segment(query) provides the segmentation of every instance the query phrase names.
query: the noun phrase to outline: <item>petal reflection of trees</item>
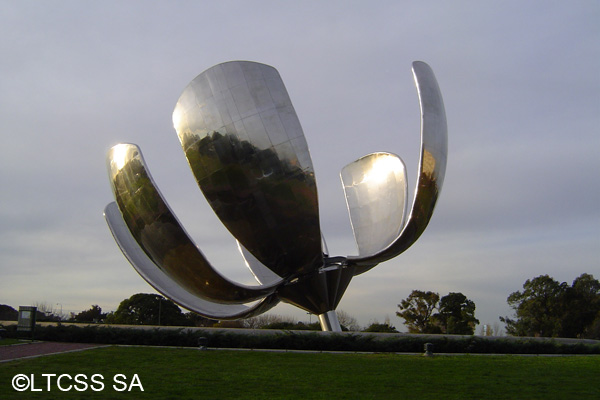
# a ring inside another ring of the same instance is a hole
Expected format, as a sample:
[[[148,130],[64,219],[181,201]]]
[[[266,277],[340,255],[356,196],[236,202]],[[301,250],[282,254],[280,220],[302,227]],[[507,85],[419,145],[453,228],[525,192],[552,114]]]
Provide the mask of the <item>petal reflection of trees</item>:
[[[214,132],[201,138],[196,135],[194,140],[188,137],[185,148],[187,159],[200,187],[211,206],[224,224],[237,239],[265,265],[281,276],[288,276],[310,272],[319,267],[322,262],[316,182],[312,171],[303,170],[295,158],[289,159],[272,148],[260,149],[247,141],[241,140],[235,135]]]
[[[125,163],[113,177],[113,186],[116,200],[122,212],[123,218],[132,234],[150,259],[168,275],[180,285],[201,298],[218,302],[227,301],[242,303],[259,299],[271,293],[268,288],[258,289],[249,289],[231,283],[215,271],[182,228],[155,186],[144,164],[140,151],[132,147]]]

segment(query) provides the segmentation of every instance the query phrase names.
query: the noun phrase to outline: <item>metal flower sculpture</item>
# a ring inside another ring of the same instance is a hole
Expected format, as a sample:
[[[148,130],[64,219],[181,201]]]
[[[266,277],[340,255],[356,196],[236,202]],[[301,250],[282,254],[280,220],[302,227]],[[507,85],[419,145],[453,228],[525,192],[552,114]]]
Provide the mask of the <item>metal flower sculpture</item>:
[[[440,91],[432,70],[423,62],[412,63],[421,109],[421,154],[414,200],[410,213],[406,216],[407,186],[405,168],[401,159],[391,153],[372,153],[342,168],[341,176],[359,255],[330,257],[321,236],[316,182],[310,155],[301,126],[280,76],[273,67],[253,62],[235,61],[217,65],[200,74],[186,87],[178,101],[173,114],[173,122],[188,162],[200,188],[216,214],[237,240],[242,256],[258,282],[256,286],[243,285],[229,280],[217,272],[190,238],[162,196],[150,175],[139,148],[133,144],[118,144],[109,151],[107,158],[110,181],[116,201],[106,205],[105,217],[116,241],[137,272],[154,288],[180,305],[206,317],[220,320],[246,318],[265,312],[281,301],[290,303],[318,316],[323,330],[340,331],[340,326],[334,311],[352,278],[403,252],[417,240],[428,224],[441,189],[445,172],[447,152],[447,133],[444,107]]]

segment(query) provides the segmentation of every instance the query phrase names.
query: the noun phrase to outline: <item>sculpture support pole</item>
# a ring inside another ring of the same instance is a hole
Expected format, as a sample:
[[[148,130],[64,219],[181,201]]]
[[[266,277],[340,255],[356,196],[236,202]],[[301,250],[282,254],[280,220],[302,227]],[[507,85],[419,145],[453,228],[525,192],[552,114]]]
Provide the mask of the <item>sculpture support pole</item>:
[[[336,314],[335,310],[332,310],[318,316],[321,325],[322,331],[326,331],[341,332],[342,330],[338,320],[337,314]]]

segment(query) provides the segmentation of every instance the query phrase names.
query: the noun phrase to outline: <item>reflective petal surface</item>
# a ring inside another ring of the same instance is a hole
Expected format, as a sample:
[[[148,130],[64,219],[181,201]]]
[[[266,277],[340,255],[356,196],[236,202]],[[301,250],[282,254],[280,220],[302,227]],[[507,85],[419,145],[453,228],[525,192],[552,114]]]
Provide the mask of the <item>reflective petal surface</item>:
[[[316,185],[312,164],[303,132],[284,85],[276,69],[263,64],[243,61],[233,61],[212,67],[195,78],[184,90],[173,112],[173,122],[190,166],[203,193],[222,222],[243,246],[259,261],[278,275],[285,278],[310,273],[322,265],[322,255]]]
[[[316,184],[313,168],[304,134],[279,73],[271,66],[245,61],[235,61],[217,65],[197,76],[183,91],[173,113],[173,122],[192,172],[209,203],[222,222],[235,237],[244,260],[260,285],[246,286],[228,280],[213,268],[186,233],[159,192],[144,162],[140,149],[131,143],[113,146],[107,157],[111,185],[116,201],[105,208],[105,217],[118,245],[139,274],[153,287],[182,306],[210,318],[221,319],[245,318],[262,313],[283,300],[318,316],[323,330],[341,330],[335,311],[353,277],[405,251],[418,239],[428,225],[443,184],[447,154],[447,128],[443,102],[437,82],[431,68],[423,62],[413,62],[413,69],[421,110],[421,150],[415,194],[410,213],[405,218],[407,192],[406,169],[401,159],[391,153],[372,153],[342,168],[341,175],[359,256],[330,256],[320,230]]]
[[[283,282],[283,279],[261,263],[246,249],[237,240],[238,249],[247,267],[251,272],[256,280],[261,284],[266,285],[278,284]]]
[[[382,250],[393,242],[397,237],[402,227],[406,209],[407,187],[405,165],[399,157],[389,153],[374,153],[363,157],[343,168],[340,174],[346,197],[347,206],[349,211],[353,230],[360,256],[372,255]]]
[[[105,207],[104,215],[113,236],[124,254],[138,273],[155,289],[181,306],[208,318],[217,319],[235,319],[251,317],[267,311],[280,302],[276,295],[271,295],[249,307],[244,305],[236,304],[221,304],[205,300],[186,290],[156,265],[139,246],[123,219],[120,211],[116,203],[112,202]]]
[[[419,98],[421,113],[421,153],[416,190],[411,211],[407,221],[401,233],[388,247],[370,256],[348,257],[349,264],[357,266],[356,274],[362,273],[379,263],[393,258],[407,249],[418,239],[425,229],[432,215],[443,184],[445,174],[447,158],[447,127],[445,111],[441,94],[437,81],[431,69],[427,64],[418,61],[413,63],[413,72]]]
[[[255,287],[240,285],[230,281],[214,270],[183,229],[156,187],[145,165],[140,149],[132,144],[119,144],[110,150],[107,159],[111,184],[116,201],[124,221],[135,240],[154,264],[173,280],[189,292],[204,299],[222,303],[245,303],[262,298],[274,292],[274,287]]]

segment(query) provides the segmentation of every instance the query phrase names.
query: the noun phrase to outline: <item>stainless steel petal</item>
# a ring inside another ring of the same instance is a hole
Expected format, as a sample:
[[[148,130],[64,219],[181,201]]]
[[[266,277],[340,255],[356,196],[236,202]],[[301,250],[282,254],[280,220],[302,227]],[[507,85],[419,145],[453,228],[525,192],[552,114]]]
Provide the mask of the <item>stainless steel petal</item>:
[[[394,154],[380,152],[367,155],[344,167],[340,173],[345,194],[354,234],[360,256],[369,256],[375,254],[390,245],[398,236],[402,228],[406,211],[407,186],[405,165],[401,159]]]
[[[329,252],[325,238],[322,232],[321,235],[322,248],[324,256],[328,256],[329,254]]]
[[[104,215],[115,240],[126,257],[136,270],[151,286],[164,295],[183,307],[206,317],[219,320],[244,318],[260,314],[275,306],[279,301],[276,295],[271,295],[251,306],[235,304],[220,304],[202,299],[186,290],[159,268],[147,255],[138,244],[127,226],[116,203],[112,202],[107,205],[104,211]]]
[[[348,257],[348,264],[357,266],[356,275],[365,272],[377,264],[390,259],[405,251],[418,239],[425,229],[432,215],[443,184],[445,174],[447,158],[447,126],[444,106],[441,93],[433,72],[427,64],[418,61],[413,63],[413,72],[418,93],[421,111],[421,153],[417,184],[412,208],[407,222],[402,231],[392,244],[375,254],[364,257]]]
[[[266,285],[278,284],[283,282],[282,278],[266,267],[259,261],[238,241],[236,241],[238,248],[247,267],[253,275],[256,280],[261,284]]]
[[[243,246],[264,265],[284,279],[314,271],[322,265],[322,255],[316,183],[307,144],[300,124],[279,73],[273,67],[253,62],[235,61],[217,65],[200,74],[186,87],[178,101],[173,114],[173,122],[189,164],[203,193],[222,222]]]
[[[188,291],[204,299],[222,303],[245,303],[262,298],[274,292],[274,286],[261,286],[255,287],[242,285],[232,282],[221,275],[213,268],[186,233],[162,197],[145,165],[140,149],[134,144],[119,144],[110,150],[107,158],[110,180],[114,195],[124,220],[134,238],[151,260],[168,276]]]

